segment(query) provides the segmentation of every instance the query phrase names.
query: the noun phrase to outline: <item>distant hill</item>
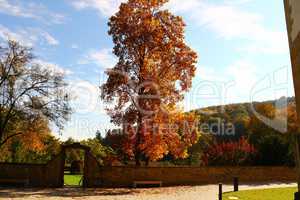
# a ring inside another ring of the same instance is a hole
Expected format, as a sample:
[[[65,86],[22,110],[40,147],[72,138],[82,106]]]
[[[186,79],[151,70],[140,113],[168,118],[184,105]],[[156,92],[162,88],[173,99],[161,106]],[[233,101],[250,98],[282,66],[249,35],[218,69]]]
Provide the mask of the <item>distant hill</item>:
[[[212,106],[195,110],[194,111],[199,115],[200,119],[200,123],[199,125],[202,132],[216,135],[220,139],[237,139],[244,135],[247,135],[248,131],[246,126],[248,122],[253,114],[253,108],[258,104],[273,104],[277,108],[281,109],[285,107],[290,104],[295,104],[295,97],[281,97],[280,99],[262,102],[244,103],[231,104],[220,106]],[[234,131],[234,134],[231,132]]]

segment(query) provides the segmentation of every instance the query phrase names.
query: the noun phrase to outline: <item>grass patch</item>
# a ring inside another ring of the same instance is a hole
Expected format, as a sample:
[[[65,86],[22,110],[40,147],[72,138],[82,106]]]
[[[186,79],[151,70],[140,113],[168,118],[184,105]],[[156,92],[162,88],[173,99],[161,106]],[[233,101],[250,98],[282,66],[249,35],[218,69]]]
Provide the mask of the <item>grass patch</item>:
[[[68,186],[80,186],[82,185],[82,181],[80,181],[83,175],[78,175],[64,174],[64,184]]]
[[[223,195],[223,199],[226,200],[283,200],[294,199],[294,193],[295,193],[297,189],[293,187],[291,188],[292,187],[288,188],[281,188],[271,189],[253,190],[249,190],[237,192],[225,193]]]

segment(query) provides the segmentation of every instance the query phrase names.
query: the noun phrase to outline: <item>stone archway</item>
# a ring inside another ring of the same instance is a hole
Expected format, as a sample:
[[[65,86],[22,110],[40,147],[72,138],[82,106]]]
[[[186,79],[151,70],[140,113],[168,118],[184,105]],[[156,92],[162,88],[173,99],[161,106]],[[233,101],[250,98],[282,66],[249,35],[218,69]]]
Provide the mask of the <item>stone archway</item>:
[[[62,184],[61,184],[63,187],[64,183],[64,169],[66,157],[66,151],[69,149],[75,149],[84,150],[84,159],[83,172],[82,187],[87,187],[88,179],[87,181],[88,173],[88,159],[87,159],[89,155],[90,151],[90,147],[83,145],[79,143],[75,143],[67,145],[62,145],[62,151],[61,149],[62,158],[61,162],[60,179]]]

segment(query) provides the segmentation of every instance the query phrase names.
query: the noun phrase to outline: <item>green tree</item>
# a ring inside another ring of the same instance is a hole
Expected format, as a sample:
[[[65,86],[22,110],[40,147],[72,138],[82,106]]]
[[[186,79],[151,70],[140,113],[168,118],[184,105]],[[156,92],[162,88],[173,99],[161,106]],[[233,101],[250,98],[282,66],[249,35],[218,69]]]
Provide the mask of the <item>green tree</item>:
[[[109,156],[110,152],[108,148],[104,146],[99,142],[98,138],[94,138],[92,139],[88,139],[81,142],[82,144],[87,146],[91,148],[91,152],[95,157],[99,163],[103,165],[104,163],[105,158]]]
[[[282,108],[282,110],[288,110],[288,118],[288,131],[287,133],[281,133],[266,124],[262,121],[256,116],[252,115],[249,123],[249,127],[250,132],[249,137],[250,143],[254,145],[257,150],[257,156],[255,164],[258,165],[293,165],[293,158],[291,142],[291,135],[289,132],[293,130],[291,122],[296,119],[292,119],[292,115],[290,106]],[[278,113],[281,111],[278,109],[276,110],[273,104],[269,103],[258,103],[255,107],[258,113],[270,119],[274,119],[276,112]]]
[[[71,165],[72,162],[75,161],[83,161],[84,159],[84,154],[83,150],[79,149],[75,149],[69,148],[71,149],[67,149],[66,153],[66,157],[65,160],[66,164]],[[68,145],[79,142],[77,141],[71,137],[70,137],[65,141],[64,140],[63,145]]]

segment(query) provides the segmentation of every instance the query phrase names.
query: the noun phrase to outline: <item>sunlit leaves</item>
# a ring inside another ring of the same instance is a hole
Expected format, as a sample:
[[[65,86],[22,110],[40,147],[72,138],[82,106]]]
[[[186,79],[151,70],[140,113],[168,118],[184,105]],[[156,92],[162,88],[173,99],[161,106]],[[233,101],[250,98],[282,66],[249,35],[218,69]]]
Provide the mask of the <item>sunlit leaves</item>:
[[[136,154],[140,152],[149,159],[154,160],[158,160],[168,153],[175,154],[176,157],[186,157],[186,147],[194,142],[197,138],[196,133],[191,133],[187,138],[187,130],[183,130],[181,123],[189,120],[187,116],[181,117],[178,111],[171,113],[168,109],[176,106],[183,98],[183,94],[191,88],[192,78],[195,76],[197,55],[191,48],[186,45],[184,39],[184,29],[185,25],[181,17],[172,15],[169,11],[160,9],[168,0],[129,0],[128,2],[121,5],[118,12],[108,21],[109,31],[115,45],[113,51],[118,58],[118,62],[112,69],[107,72],[108,78],[105,84],[101,85],[102,93],[101,97],[104,101],[115,104],[108,109],[108,113],[111,117],[111,121],[118,125],[124,124],[124,133],[128,134],[126,142],[124,142],[129,154]],[[168,130],[162,126],[176,125],[179,127]],[[130,131],[126,130],[130,127]]]

